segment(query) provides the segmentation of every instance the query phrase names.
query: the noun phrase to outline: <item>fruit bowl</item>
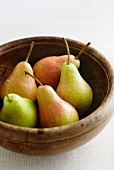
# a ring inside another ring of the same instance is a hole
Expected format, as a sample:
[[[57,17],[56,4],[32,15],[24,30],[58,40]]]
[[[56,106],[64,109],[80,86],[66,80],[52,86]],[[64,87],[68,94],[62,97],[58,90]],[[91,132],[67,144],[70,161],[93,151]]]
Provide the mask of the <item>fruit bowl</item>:
[[[94,97],[93,102],[89,108],[81,118],[78,122],[63,126],[50,128],[25,128],[12,125],[5,123],[0,121],[0,146],[9,150],[12,151],[23,154],[37,156],[42,156],[53,155],[63,153],[71,150],[81,146],[88,142],[101,132],[101,131],[107,124],[110,120],[113,115],[114,107],[112,102],[114,101],[114,75],[112,67],[110,63],[105,56],[92,47],[90,45],[80,57],[81,66],[80,66],[79,70],[84,79],[89,83],[93,90]],[[50,56],[57,56],[66,54],[66,50],[63,39],[62,37],[45,37],[41,36],[39,37],[31,37],[17,40],[1,45],[0,50],[0,85],[9,75],[17,63],[21,61],[24,61],[29,49],[31,43],[33,40],[35,44],[29,62],[32,66],[39,60],[45,57]],[[85,44],[76,40],[72,40],[67,38],[71,54],[77,55],[84,45]],[[2,107],[2,100],[0,100],[0,110]]]

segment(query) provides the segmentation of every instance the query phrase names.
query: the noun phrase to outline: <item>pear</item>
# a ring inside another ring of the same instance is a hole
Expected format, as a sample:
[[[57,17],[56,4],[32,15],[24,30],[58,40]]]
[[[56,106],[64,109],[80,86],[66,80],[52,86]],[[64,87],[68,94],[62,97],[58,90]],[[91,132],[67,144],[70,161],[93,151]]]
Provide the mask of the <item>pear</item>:
[[[56,92],[61,98],[69,103],[73,106],[75,107],[79,114],[80,115],[82,115],[90,106],[92,102],[93,98],[93,92],[91,87],[90,86],[83,78],[80,74],[78,69],[76,68],[74,64],[70,63],[70,53],[67,41],[65,40],[67,48],[68,54],[68,61],[64,63],[63,64],[61,70],[61,74],[60,81],[56,90]]]
[[[18,126],[25,127],[32,127],[30,128],[36,127],[37,123],[38,116],[37,115],[38,113],[36,105],[29,99],[21,97],[19,95],[11,93],[12,94],[7,94],[4,98],[3,102],[3,106],[0,113],[0,121],[4,121],[3,122]]]
[[[51,86],[47,85],[42,85],[41,82],[39,87],[38,85],[37,92],[37,97],[39,108],[39,116],[40,126],[44,128],[46,128],[62,126],[66,125],[79,121],[79,117],[78,113],[74,107],[59,97],[55,91]],[[25,73],[31,75],[27,72],[25,72]],[[35,79],[37,80],[36,77]],[[38,82],[39,84],[39,81]]]
[[[34,43],[35,42],[32,42],[30,48],[30,49],[27,56],[26,60],[18,63],[15,67],[12,72],[9,76],[2,84],[0,88],[0,96],[2,100],[3,100],[6,95],[6,87],[5,89],[7,79],[9,79],[9,93],[14,93],[20,95],[22,97],[28,98],[29,99],[33,101],[34,103],[37,99],[36,97],[36,93],[37,87],[35,81],[31,77],[24,74],[24,70],[29,71],[33,76],[33,70],[31,66],[28,62],[28,59],[31,53]]]
[[[56,89],[60,79],[61,67],[63,63],[67,61],[68,56],[67,55],[63,55],[61,56],[49,56],[42,59],[35,63],[33,67],[33,72],[35,77],[41,81],[43,85],[49,85],[53,87],[55,89]],[[70,56],[70,62],[72,63],[78,68],[80,67],[80,63],[79,56],[82,54],[83,50],[91,43],[87,43],[82,50],[76,57],[73,55]]]

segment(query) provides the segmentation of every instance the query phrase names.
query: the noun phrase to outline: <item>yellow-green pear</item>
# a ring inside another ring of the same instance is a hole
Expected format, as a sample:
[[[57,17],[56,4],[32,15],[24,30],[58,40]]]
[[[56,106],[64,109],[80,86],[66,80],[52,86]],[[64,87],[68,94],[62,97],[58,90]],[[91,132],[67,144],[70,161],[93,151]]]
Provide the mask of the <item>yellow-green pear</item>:
[[[42,82],[43,85],[49,85],[53,87],[55,89],[56,89],[60,79],[61,69],[62,64],[67,61],[68,56],[66,55],[63,55],[59,56],[49,56],[42,59],[35,63],[33,67],[33,71],[34,75],[38,80]],[[82,49],[77,56],[71,55],[70,56],[70,62],[73,63],[78,69],[80,66],[80,62],[79,58],[81,54],[82,54],[85,48],[89,45],[91,44],[89,43],[87,43]]]
[[[40,126],[44,128],[54,127],[66,125],[79,121],[79,117],[78,113],[74,107],[67,102],[60,98],[51,86],[47,85],[42,85],[41,82],[39,87],[38,85],[37,92],[37,97],[39,108],[39,118]],[[25,73],[30,75],[29,73],[25,72]]]
[[[25,75],[24,70],[25,72],[25,70],[29,72],[33,75],[33,70],[31,66],[28,62],[28,59],[32,50],[34,44],[32,41],[29,52],[25,61],[19,62],[15,67],[12,72],[9,76],[2,84],[0,88],[0,96],[2,100],[3,100],[6,95],[6,87],[5,89],[6,85],[7,79],[9,79],[9,93],[14,93],[20,95],[22,97],[24,97],[29,99],[33,101],[34,103],[37,100],[36,95],[37,86],[36,85],[35,80],[30,77],[31,76]]]
[[[55,90],[59,82],[61,69],[62,64],[66,61],[67,61],[67,55],[63,55],[61,56],[49,56],[42,59],[36,62],[33,67],[33,72],[35,77],[41,81],[43,85],[49,85],[53,87]],[[75,64],[79,69],[80,64],[80,60],[79,59],[75,59],[75,56],[71,55],[70,59],[71,63]]]
[[[29,99],[18,96],[20,95],[15,94],[11,93],[13,94],[7,94],[4,98],[3,102],[3,106],[0,113],[0,121],[4,121],[3,122],[18,126],[25,127],[36,127],[38,119],[38,113],[36,105]]]
[[[67,41],[65,40],[68,52],[68,61],[63,64],[61,70],[61,74],[60,81],[56,90],[57,94],[64,100],[71,104],[71,105],[75,107],[79,114],[81,114],[85,112],[90,106],[92,102],[93,98],[93,93],[92,89],[88,83],[84,80],[80,74],[78,69],[73,64],[69,62],[70,60],[69,61],[70,56],[70,52],[68,46]]]

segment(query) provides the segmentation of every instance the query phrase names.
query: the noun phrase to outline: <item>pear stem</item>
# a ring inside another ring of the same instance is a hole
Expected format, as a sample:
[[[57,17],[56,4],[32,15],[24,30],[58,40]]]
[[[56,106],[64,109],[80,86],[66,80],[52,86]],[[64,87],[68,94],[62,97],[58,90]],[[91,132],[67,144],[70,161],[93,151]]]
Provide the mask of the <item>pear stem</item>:
[[[8,79],[6,82],[6,89],[7,93],[6,94],[9,102],[13,101],[12,100],[9,96],[8,93],[8,89],[9,81]]]
[[[76,60],[79,59],[79,58],[84,51],[91,43],[89,41],[81,50],[75,58]]]
[[[70,62],[70,52],[68,44],[66,39],[64,37],[64,41],[66,46],[68,57],[67,63],[69,66]]]
[[[27,71],[23,71],[26,73],[24,74],[27,74],[33,78],[34,80],[35,78],[35,81],[39,84],[37,85],[43,86],[43,84],[35,77]]]
[[[25,61],[28,62],[28,60],[31,54],[34,44],[34,42],[32,40],[30,47],[28,54]]]

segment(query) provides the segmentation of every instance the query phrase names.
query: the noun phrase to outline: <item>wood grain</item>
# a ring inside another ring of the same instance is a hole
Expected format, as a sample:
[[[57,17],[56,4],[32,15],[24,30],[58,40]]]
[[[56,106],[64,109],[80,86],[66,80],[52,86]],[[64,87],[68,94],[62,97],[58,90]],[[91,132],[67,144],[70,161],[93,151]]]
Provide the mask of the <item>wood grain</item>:
[[[85,114],[80,116],[80,121],[66,126],[51,128],[43,128],[45,129],[37,128],[23,128],[15,126],[0,122],[0,146],[13,151],[24,154],[33,155],[51,155],[65,152],[72,149],[80,146],[88,142],[94,137],[104,128],[111,118],[114,112],[114,108],[111,101],[114,101],[114,74],[112,69],[109,63],[106,59],[100,52],[93,48],[89,46],[80,58],[81,63],[80,72],[84,78],[91,86],[93,90],[94,95],[94,99],[91,107],[87,110]],[[63,38],[59,37],[32,37],[11,42],[1,46],[0,51],[0,85],[9,75],[17,63],[21,61],[25,60],[31,42],[34,41],[35,45],[29,61],[32,66],[36,63],[35,62],[47,56],[54,55],[61,55],[66,54],[66,49],[64,43]],[[71,54],[76,56],[80,50],[84,45],[84,43],[75,40],[67,39],[70,48]],[[0,107],[2,108],[3,103],[0,100]]]

